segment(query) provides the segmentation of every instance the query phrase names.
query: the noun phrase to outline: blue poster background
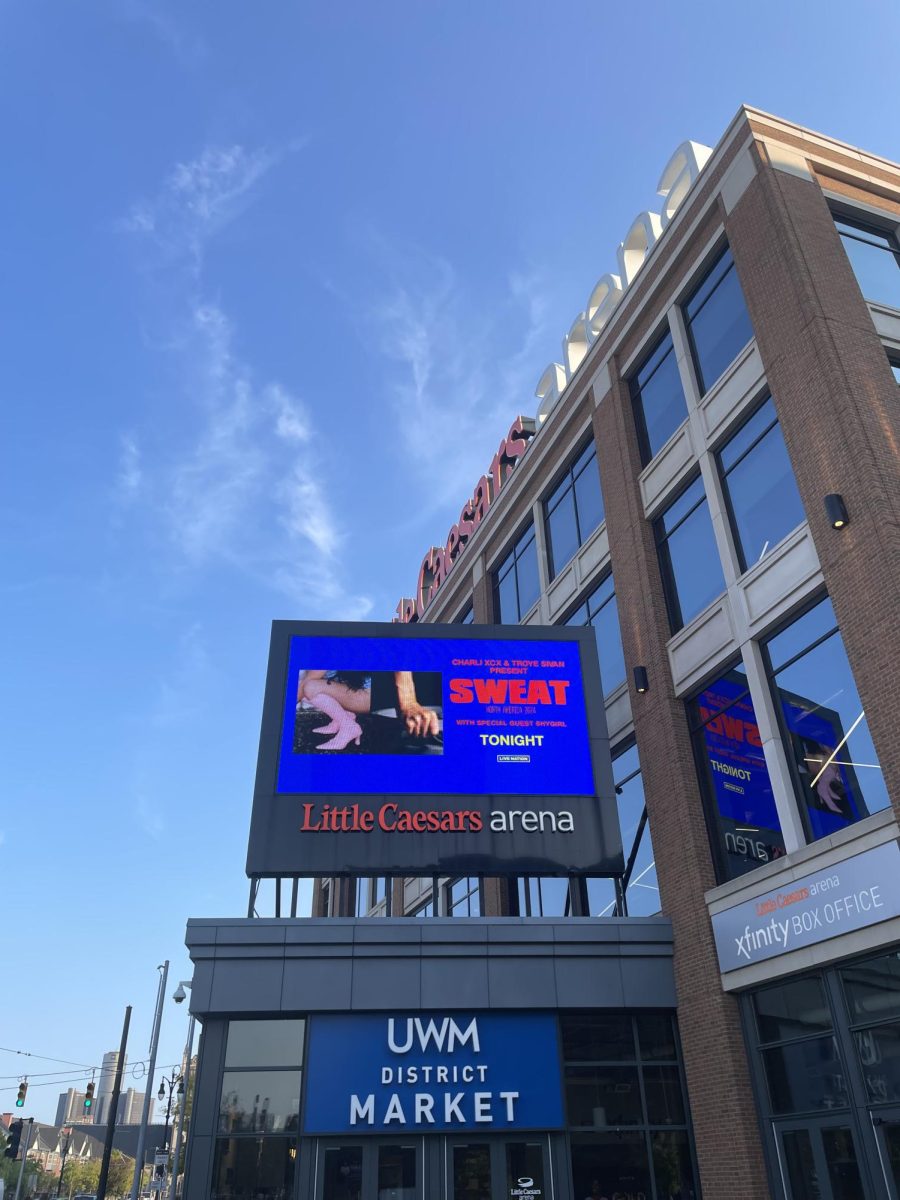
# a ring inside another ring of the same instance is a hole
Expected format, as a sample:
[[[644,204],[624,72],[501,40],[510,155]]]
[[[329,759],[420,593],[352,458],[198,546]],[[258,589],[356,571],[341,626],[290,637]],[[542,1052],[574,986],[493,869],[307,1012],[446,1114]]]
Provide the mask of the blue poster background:
[[[534,795],[595,795],[579,648],[574,642],[491,639],[295,637],[291,639],[279,759],[277,792],[293,794],[349,793],[359,795],[387,793]],[[443,753],[429,755],[334,753],[298,754],[293,751],[297,687],[301,670],[441,672],[443,692]],[[511,711],[493,711],[486,703],[453,704],[449,697],[449,681],[454,678],[567,681],[566,704],[537,705],[532,713],[514,705]],[[481,734],[542,734],[543,744],[530,746],[482,745]],[[514,664],[515,660],[537,662],[523,674],[491,674],[487,662]],[[511,722],[527,719],[564,722],[561,726],[518,727]],[[531,761],[501,762],[505,756],[526,757]],[[498,724],[476,724],[488,718]],[[464,726],[460,717],[477,723]],[[486,665],[470,665],[473,659]]]
[[[556,1129],[564,1126],[557,1021],[554,1013],[452,1013],[313,1015],[310,1019],[303,1126],[305,1134],[359,1133],[403,1130],[406,1134],[414,1124],[414,1095],[423,1093],[434,1097],[434,1123],[420,1124],[419,1132],[453,1129],[487,1132],[505,1129]],[[470,1043],[436,1051],[433,1040],[424,1052],[417,1039],[404,1055],[391,1050],[388,1041],[388,1018],[393,1017],[402,1046],[408,1018],[439,1027],[449,1017],[464,1031],[476,1017],[480,1049],[476,1053]],[[372,1093],[375,1097],[373,1124],[350,1122],[350,1097],[355,1094],[363,1101]],[[435,1066],[479,1068],[472,1082],[437,1082],[433,1075]],[[419,1076],[414,1083],[381,1083],[383,1068],[419,1067]],[[492,1093],[490,1123],[474,1121],[474,1093]],[[459,1106],[466,1121],[445,1121],[444,1094],[463,1095]],[[398,1095],[407,1124],[397,1121],[383,1122],[392,1093]],[[499,1098],[500,1091],[517,1091],[512,1122],[508,1120],[506,1101]],[[425,1082],[420,1068],[430,1064],[433,1076]]]
[[[755,713],[745,677],[730,678],[725,675],[701,693],[697,701],[701,717],[723,710],[703,726],[702,733],[710,765],[710,777],[719,814],[742,825],[765,830],[781,830],[762,747]]]

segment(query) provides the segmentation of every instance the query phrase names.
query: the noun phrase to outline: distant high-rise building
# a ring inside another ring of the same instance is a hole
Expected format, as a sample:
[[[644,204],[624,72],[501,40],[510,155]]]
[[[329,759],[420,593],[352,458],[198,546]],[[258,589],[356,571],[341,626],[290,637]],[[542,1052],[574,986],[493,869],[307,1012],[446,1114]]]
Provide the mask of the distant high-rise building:
[[[108,1118],[108,1114],[111,1101],[115,1077],[119,1056],[119,1051],[111,1051],[104,1054],[97,1089],[97,1093],[93,1108],[93,1123],[98,1124],[105,1124]]]
[[[55,1123],[57,1127],[70,1123],[84,1120],[83,1106],[85,1093],[70,1087],[65,1093],[60,1094],[58,1101]]]

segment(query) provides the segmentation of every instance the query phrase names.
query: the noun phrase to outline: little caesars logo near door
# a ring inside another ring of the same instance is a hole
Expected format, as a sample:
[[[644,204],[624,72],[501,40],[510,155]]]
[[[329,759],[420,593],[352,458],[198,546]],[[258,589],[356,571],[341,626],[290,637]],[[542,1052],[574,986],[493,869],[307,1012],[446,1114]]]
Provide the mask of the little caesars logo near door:
[[[306,1092],[316,1100],[305,1105],[304,1129],[307,1134],[376,1133],[401,1130],[432,1131],[493,1131],[562,1128],[563,1120],[557,1028],[554,1014],[452,1014],[402,1015],[324,1015],[311,1017]]]

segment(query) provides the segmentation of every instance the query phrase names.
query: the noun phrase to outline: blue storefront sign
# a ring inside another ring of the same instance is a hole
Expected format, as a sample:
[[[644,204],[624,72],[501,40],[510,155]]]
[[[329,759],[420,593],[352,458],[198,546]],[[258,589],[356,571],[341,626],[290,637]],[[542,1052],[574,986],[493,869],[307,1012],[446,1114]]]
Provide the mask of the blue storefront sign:
[[[439,1012],[424,1014],[315,1015],[310,1020],[303,1125],[306,1134],[375,1133],[405,1131],[494,1131],[562,1128],[564,1124],[557,1021],[552,1013],[476,1014]]]
[[[786,882],[779,887],[713,915],[712,922],[720,968],[724,973],[900,916],[900,845],[895,841],[870,849],[812,874]]]

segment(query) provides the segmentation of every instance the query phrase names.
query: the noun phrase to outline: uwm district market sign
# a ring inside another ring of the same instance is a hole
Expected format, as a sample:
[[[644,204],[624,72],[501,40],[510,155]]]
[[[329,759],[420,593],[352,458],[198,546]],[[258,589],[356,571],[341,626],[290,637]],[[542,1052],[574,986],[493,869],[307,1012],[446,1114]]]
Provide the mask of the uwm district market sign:
[[[477,1014],[456,1012],[406,1015],[315,1015],[310,1018],[306,1095],[315,1101],[304,1105],[304,1134],[323,1134],[457,1131],[479,1133],[529,1129],[550,1130],[564,1126],[557,1025],[555,1013]]]
[[[591,629],[291,622],[273,624],[247,866],[248,875],[609,874],[622,870],[622,854],[595,641]]]

